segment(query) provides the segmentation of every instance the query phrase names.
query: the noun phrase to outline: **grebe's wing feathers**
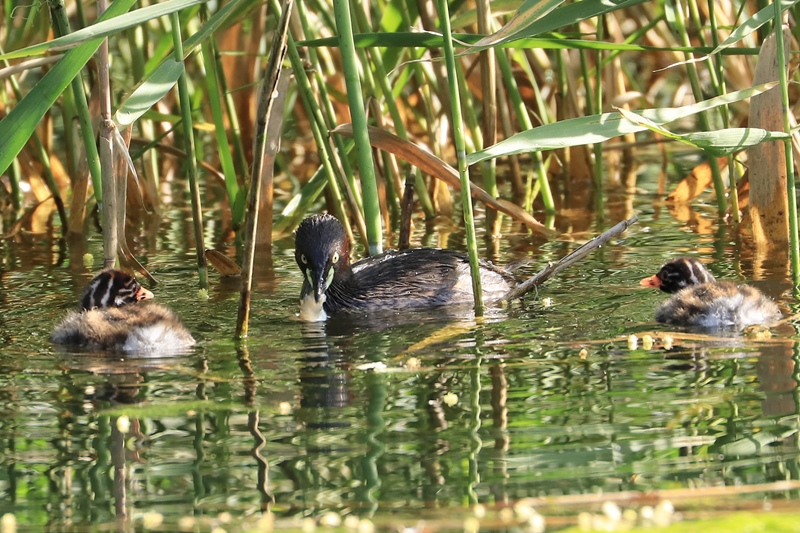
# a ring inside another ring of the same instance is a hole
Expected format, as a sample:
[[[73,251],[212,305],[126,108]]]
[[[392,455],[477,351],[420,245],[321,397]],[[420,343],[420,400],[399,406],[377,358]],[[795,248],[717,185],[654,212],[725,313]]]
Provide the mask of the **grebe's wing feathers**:
[[[329,288],[330,304],[336,306],[338,301],[345,307],[369,308],[373,307],[423,307],[450,304],[463,304],[473,301],[468,259],[460,252],[449,250],[421,248],[396,251],[390,251],[359,261],[352,265],[352,277],[347,284],[347,290],[342,290],[335,284]],[[485,301],[495,299],[508,290],[514,276],[497,272],[483,263],[481,270]]]

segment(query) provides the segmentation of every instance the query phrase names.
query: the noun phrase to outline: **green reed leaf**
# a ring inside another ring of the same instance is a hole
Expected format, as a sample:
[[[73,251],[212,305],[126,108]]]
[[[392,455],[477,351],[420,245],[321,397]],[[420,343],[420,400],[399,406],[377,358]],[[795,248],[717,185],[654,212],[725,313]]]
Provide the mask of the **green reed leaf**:
[[[184,71],[184,64],[173,59],[167,59],[148,76],[145,82],[141,83],[128,97],[115,114],[115,121],[122,130],[134,122],[146,112],[173,88]]]
[[[0,174],[4,173],[30,137],[41,119],[97,50],[104,38],[98,37],[84,43],[69,51],[46,73],[23,99],[9,111],[8,115],[0,121]],[[136,0],[116,0],[98,20],[102,21],[126,13]]]
[[[469,154],[466,159],[470,165],[492,158],[524,153],[597,143],[627,134],[634,133],[648,129],[643,123],[637,123],[625,118],[618,112],[612,112],[566,120],[524,131],[483,150]],[[773,88],[778,82],[772,82],[765,84],[734,92],[694,104],[675,108],[667,108],[647,109],[635,113],[658,126],[730,103],[740,101]]]
[[[496,32],[481,39],[472,47],[462,53],[470,53],[478,52],[484,49],[497,46],[524,38],[540,35],[544,33],[571,26],[579,21],[597,17],[606,13],[624,9],[641,3],[646,0],[584,0],[553,9],[562,2],[539,2],[532,6],[530,1],[525,3],[505,26]]]
[[[126,29],[197,4],[206,2],[209,0],[169,0],[165,2],[158,3],[109,19],[105,17],[91,25],[58,38],[0,55],[0,60],[40,55],[52,50],[62,50],[90,40],[111,35]]]

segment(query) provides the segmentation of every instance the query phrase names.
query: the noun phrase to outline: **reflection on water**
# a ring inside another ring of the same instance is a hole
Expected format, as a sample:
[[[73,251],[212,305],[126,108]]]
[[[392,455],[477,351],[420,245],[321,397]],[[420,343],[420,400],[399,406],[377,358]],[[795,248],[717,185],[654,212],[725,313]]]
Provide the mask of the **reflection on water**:
[[[237,283],[214,283],[206,300],[199,299],[187,270],[175,270],[168,257],[149,266],[160,279],[156,298],[176,310],[201,343],[185,358],[143,359],[55,351],[47,341],[49,331],[79,294],[84,282],[71,271],[37,264],[2,271],[0,382],[3,416],[0,421],[0,513],[13,512],[21,524],[58,529],[71,525],[128,523],[152,512],[162,517],[170,531],[186,516],[220,525],[225,511],[242,518],[270,510],[278,517],[320,517],[324,512],[414,520],[434,512],[459,517],[467,504],[511,505],[523,498],[766,484],[782,480],[799,480],[797,349],[792,326],[775,327],[771,340],[672,331],[672,349],[663,348],[665,329],[653,323],[653,311],[663,296],[637,287],[638,280],[683,248],[701,247],[721,278],[754,275],[723,236],[695,236],[672,220],[658,220],[645,211],[640,228],[542,287],[537,296],[476,319],[470,311],[339,317],[323,324],[303,324],[294,318],[301,279],[288,248],[277,249],[254,299],[249,340],[240,346],[231,340],[236,313]],[[530,272],[565,254],[577,244],[558,242],[538,246]],[[626,339],[631,333],[656,336],[654,348],[629,350]],[[759,286],[775,298],[788,287],[783,279]],[[514,248],[505,264],[528,252],[518,237]],[[191,253],[182,249],[173,261],[190,264]],[[797,498],[796,490],[780,497]]]

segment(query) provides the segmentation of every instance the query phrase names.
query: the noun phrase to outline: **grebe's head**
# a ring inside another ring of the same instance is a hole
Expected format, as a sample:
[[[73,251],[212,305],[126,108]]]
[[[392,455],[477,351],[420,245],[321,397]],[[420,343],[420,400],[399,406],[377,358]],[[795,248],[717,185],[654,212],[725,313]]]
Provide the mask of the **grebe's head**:
[[[312,293],[315,301],[319,304],[325,292],[337,276],[349,267],[349,258],[350,248],[344,227],[333,215],[323,214],[309,217],[303,220],[297,229],[295,240],[295,256],[297,263],[304,275],[304,281],[301,295],[301,299]]]

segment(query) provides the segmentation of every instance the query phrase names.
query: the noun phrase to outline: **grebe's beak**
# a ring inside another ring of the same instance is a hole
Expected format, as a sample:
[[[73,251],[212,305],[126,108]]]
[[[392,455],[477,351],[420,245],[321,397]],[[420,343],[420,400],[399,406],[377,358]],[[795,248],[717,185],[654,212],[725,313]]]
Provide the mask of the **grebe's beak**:
[[[644,287],[649,287],[659,289],[662,283],[660,278],[656,275],[650,276],[652,277],[645,278],[640,281],[640,285]]]
[[[305,279],[301,291],[301,299],[312,293],[317,304],[326,300],[323,297],[326,291],[333,279],[334,270],[331,266],[326,269],[322,269],[318,270],[310,268],[305,269]]]
[[[313,286],[315,301],[319,303],[328,287],[329,282],[332,278],[333,270],[332,268],[324,268],[316,272],[313,281]],[[326,272],[330,272],[330,276],[326,276]]]

